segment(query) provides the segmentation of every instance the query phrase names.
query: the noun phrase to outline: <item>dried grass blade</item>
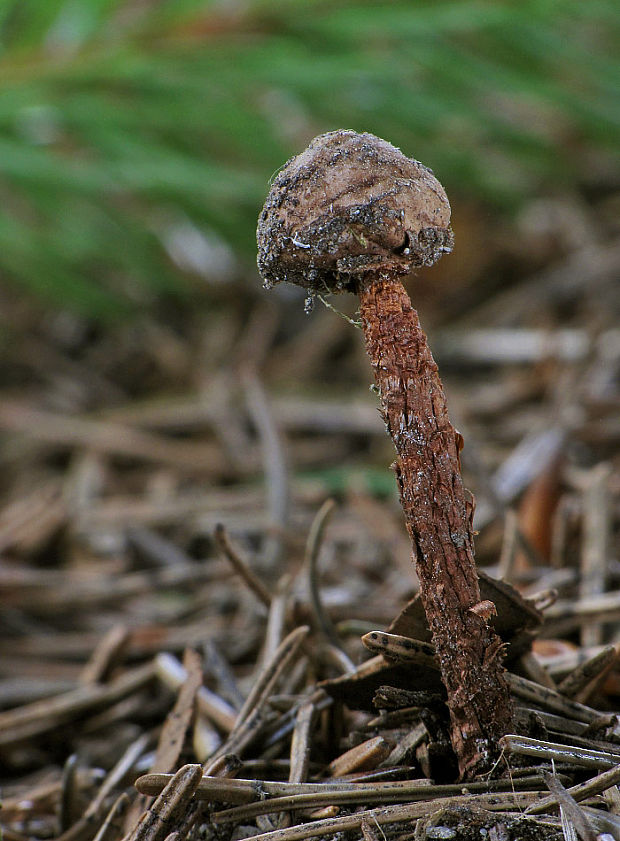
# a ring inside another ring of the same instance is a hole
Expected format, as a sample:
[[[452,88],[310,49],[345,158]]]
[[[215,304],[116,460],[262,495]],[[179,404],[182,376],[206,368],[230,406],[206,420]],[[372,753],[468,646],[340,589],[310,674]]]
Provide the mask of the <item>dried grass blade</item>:
[[[94,826],[99,820],[108,797],[128,773],[146,749],[150,738],[148,732],[133,742],[125,751],[113,768],[110,770],[95,796],[88,806],[80,820],[60,836],[59,841],[78,841],[83,838],[90,837]],[[125,806],[122,811],[126,820],[129,814]],[[121,813],[119,812],[116,817],[120,819]]]
[[[271,522],[271,534],[267,535],[263,556],[263,562],[267,569],[277,569],[282,560],[284,549],[284,539],[290,515],[290,485],[287,461],[281,433],[274,417],[274,411],[253,365],[247,365],[242,372],[242,381],[245,388],[248,410],[258,433],[267,490],[268,509]]]
[[[330,519],[337,505],[333,499],[328,499],[323,504],[315,516],[308,535],[304,563],[307,573],[311,606],[317,627],[330,642],[340,649],[342,645],[331,620],[322,603],[318,581],[318,573],[317,564],[324,534]]]
[[[85,665],[79,677],[79,682],[84,685],[101,683],[106,680],[111,671],[122,658],[130,639],[129,629],[125,625],[119,624],[111,628],[104,636]]]
[[[165,719],[160,735],[155,757],[151,768],[154,772],[159,771],[167,771],[175,766],[183,746],[184,740],[194,714],[197,694],[202,683],[202,672],[200,659],[197,653],[191,649],[186,649],[183,662],[183,667],[187,676],[181,686],[174,706]]]
[[[611,469],[609,464],[601,463],[590,472],[587,486],[584,491],[583,542],[581,555],[579,593],[580,600],[599,596],[605,591],[612,524],[609,488]],[[598,645],[602,640],[602,623],[594,621],[581,627],[580,640],[583,647]]]
[[[604,676],[617,659],[620,652],[620,647],[613,645],[609,645],[575,668],[558,686],[558,691],[570,698],[580,697],[584,701],[583,692],[591,689],[591,685]]]
[[[620,763],[607,770],[584,782],[573,786],[566,790],[575,802],[579,802],[587,798],[604,792],[620,783]],[[558,806],[558,800],[555,795],[551,795],[544,798],[537,803],[533,804],[526,809],[526,813],[531,814],[538,814],[546,812]]]
[[[276,650],[281,643],[286,627],[287,613],[292,580],[290,575],[284,575],[278,581],[275,594],[271,599],[262,649],[260,655],[260,660],[256,667],[258,673],[267,661],[272,659]]]
[[[427,728],[421,721],[413,729],[409,730],[406,734],[397,744],[382,764],[382,766],[394,766],[404,764],[407,758],[429,735]]]
[[[59,696],[30,704],[0,714],[0,746],[6,746],[46,732],[62,723],[73,720],[92,710],[112,704],[143,688],[155,675],[154,663],[148,663],[127,672],[109,684],[100,684],[83,686]]]
[[[85,817],[88,818],[99,813],[101,808],[109,795],[121,782],[142,755],[146,749],[150,740],[150,735],[147,732],[137,739],[128,747],[112,769],[108,773],[97,794],[85,812]]]
[[[269,609],[271,602],[271,595],[260,580],[239,553],[232,545],[225,528],[222,524],[218,523],[215,527],[214,534],[215,540],[218,547],[223,555],[228,560],[235,571],[262,603]]]
[[[78,758],[77,754],[71,754],[64,764],[61,783],[61,791],[58,811],[59,815],[58,820],[62,834],[76,822],[79,816],[75,814],[76,805],[78,800],[78,788],[76,782],[76,775],[78,767]]]
[[[262,723],[263,715],[269,696],[280,677],[293,661],[310,630],[308,626],[301,626],[293,631],[285,638],[259,676],[252,691],[237,718],[235,726],[224,743],[215,754],[213,760],[226,753],[234,753],[239,755],[256,736]]]
[[[269,807],[279,798],[313,795],[332,803],[342,795],[350,801],[360,797],[360,802],[377,797],[404,797],[420,799],[431,799],[457,795],[466,792],[472,794],[486,794],[505,791],[512,792],[517,784],[516,780],[500,780],[438,785],[431,785],[428,779],[422,779],[386,782],[365,782],[335,781],[316,783],[298,783],[202,776],[195,793],[196,800],[225,803],[251,804]],[[139,778],[134,784],[139,792],[152,795],[160,793],[173,777],[169,774],[148,774]],[[541,775],[529,775],[518,780],[519,789],[539,787],[545,783]],[[266,797],[273,798],[270,802]]]
[[[92,841],[117,841],[120,837],[122,833],[123,823],[123,817],[126,811],[130,801],[129,796],[124,791],[112,805],[101,826],[94,837]]]
[[[315,704],[311,702],[300,705],[297,713],[291,741],[289,783],[302,783],[307,780],[310,754],[310,739],[313,723],[317,712]]]
[[[327,774],[333,777],[340,777],[361,770],[374,769],[388,757],[395,745],[379,735],[359,744],[337,757],[328,765]]]
[[[600,718],[600,712],[588,706],[571,701],[556,691],[524,678],[508,673],[506,677],[512,692],[516,697],[539,705],[545,709],[568,718],[590,723]]]
[[[182,818],[193,796],[202,776],[202,769],[200,765],[185,765],[171,779],[153,804],[144,814],[130,835],[128,841],[164,841],[171,829],[171,821],[178,817]]]
[[[539,759],[552,760],[588,768],[603,769],[611,768],[620,762],[620,750],[617,752],[594,750],[557,743],[548,742],[527,737],[510,734],[502,737],[499,741],[500,747],[509,755],[514,754],[534,757]]]
[[[246,803],[257,799],[259,795],[256,781],[231,779],[224,777],[202,776],[198,783],[195,793],[197,799],[217,802]],[[172,779],[172,775],[160,773],[142,775],[135,781],[135,787],[141,794],[152,795],[160,794]]]
[[[426,802],[388,806],[383,808],[367,810],[350,815],[322,820],[252,836],[244,841],[302,841],[303,839],[360,829],[363,820],[370,820],[376,825],[407,822],[444,808],[463,805],[474,806],[491,811],[501,811],[518,809],[526,805],[538,794],[534,792],[509,793],[475,797],[465,796],[436,799]]]
[[[227,734],[234,728],[237,713],[228,703],[206,687],[200,686],[197,693],[197,706],[199,713],[209,719]],[[164,684],[174,691],[179,689],[188,676],[186,668],[173,655],[164,652],[157,655],[155,661],[157,675]]]
[[[556,797],[560,806],[563,827],[566,820],[577,833],[581,841],[597,841],[597,835],[574,799],[557,778],[550,774],[544,774],[545,780],[550,790]]]
[[[44,442],[56,447],[69,449],[80,448],[168,464],[178,469],[185,469],[192,472],[201,471],[212,473],[223,467],[222,453],[211,444],[174,441],[152,432],[145,432],[129,426],[66,415],[38,409],[17,401],[4,401],[0,407],[0,428]]]
[[[235,724],[236,729],[245,721],[256,707],[265,702],[267,696],[275,684],[279,676],[286,668],[297,652],[303,641],[307,636],[310,630],[309,626],[300,626],[289,634],[278,647],[271,658],[265,665],[245,703],[238,715]]]

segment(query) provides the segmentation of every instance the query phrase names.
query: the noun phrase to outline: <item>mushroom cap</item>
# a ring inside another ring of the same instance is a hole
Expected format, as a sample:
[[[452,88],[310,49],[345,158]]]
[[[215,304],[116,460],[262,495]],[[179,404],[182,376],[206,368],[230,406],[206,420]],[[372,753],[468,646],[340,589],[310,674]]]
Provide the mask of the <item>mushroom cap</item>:
[[[450,207],[445,191],[430,169],[403,154],[399,149],[372,134],[340,130],[317,136],[302,153],[288,161],[274,180],[259,218],[257,233],[259,271],[267,288],[285,280],[313,291],[354,291],[361,278],[372,273],[408,274],[416,267],[432,265],[443,253],[451,251],[453,240],[450,224]]]

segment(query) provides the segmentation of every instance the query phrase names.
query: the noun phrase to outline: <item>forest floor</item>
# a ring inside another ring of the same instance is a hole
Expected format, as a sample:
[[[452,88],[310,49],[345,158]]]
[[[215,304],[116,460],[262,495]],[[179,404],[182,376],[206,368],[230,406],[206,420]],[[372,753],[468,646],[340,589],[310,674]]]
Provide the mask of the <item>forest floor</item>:
[[[465,786],[456,779],[441,684],[429,653],[398,659],[398,636],[428,641],[390,463],[394,456],[379,415],[359,330],[322,304],[304,316],[303,299],[285,290],[262,294],[256,279],[202,291],[193,302],[169,302],[141,317],[103,330],[65,313],[49,315],[4,293],[2,309],[11,328],[0,359],[0,548],[0,771],[4,841],[61,838],[65,841],[162,841],[186,836],[223,839],[261,836],[278,841],[324,836],[379,839],[620,837],[620,565],[617,552],[620,520],[620,237],[610,198],[533,204],[510,228],[469,209],[456,213],[456,253],[409,287],[441,370],[453,421],[464,437],[463,476],[476,497],[477,560],[483,577],[483,596],[496,602],[516,713],[493,775]],[[333,297],[330,304],[354,318],[354,300]],[[387,628],[392,633],[381,656],[372,645]]]

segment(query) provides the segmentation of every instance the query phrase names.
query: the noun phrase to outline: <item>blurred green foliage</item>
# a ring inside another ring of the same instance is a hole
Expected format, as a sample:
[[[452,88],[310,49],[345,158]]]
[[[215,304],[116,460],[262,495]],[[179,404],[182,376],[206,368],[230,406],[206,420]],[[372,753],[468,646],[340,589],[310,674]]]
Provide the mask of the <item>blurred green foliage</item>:
[[[508,209],[543,191],[578,187],[585,169],[600,167],[601,179],[613,168],[620,144],[620,4],[615,0],[569,0],[348,2],[344,0],[219,0],[4,0],[0,8],[0,280],[100,319],[149,302],[164,291],[181,290],[188,275],[221,271],[216,258],[230,268],[227,247],[249,265],[253,257],[255,220],[274,170],[319,132],[345,126],[380,134],[432,167],[452,194],[469,194]]]

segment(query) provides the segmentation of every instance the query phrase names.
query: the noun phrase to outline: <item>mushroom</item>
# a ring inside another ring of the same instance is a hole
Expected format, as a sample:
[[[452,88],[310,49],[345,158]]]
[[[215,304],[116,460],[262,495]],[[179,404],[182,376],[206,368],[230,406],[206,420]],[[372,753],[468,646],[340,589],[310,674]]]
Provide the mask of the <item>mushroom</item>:
[[[395,473],[420,584],[420,591],[446,690],[451,719],[451,738],[463,779],[491,769],[499,754],[498,739],[511,729],[512,707],[502,664],[502,643],[488,623],[493,608],[482,601],[474,558],[472,519],[474,504],[462,485],[459,456],[463,440],[450,422],[438,370],[401,278],[419,266],[429,266],[453,248],[449,203],[444,190],[432,171],[377,136],[341,129],[316,137],[300,155],[289,160],[274,180],[260,216],[257,233],[259,271],[267,288],[286,280],[307,289],[311,296],[323,292],[351,291],[359,296],[361,321],[386,426],[396,449]]]

